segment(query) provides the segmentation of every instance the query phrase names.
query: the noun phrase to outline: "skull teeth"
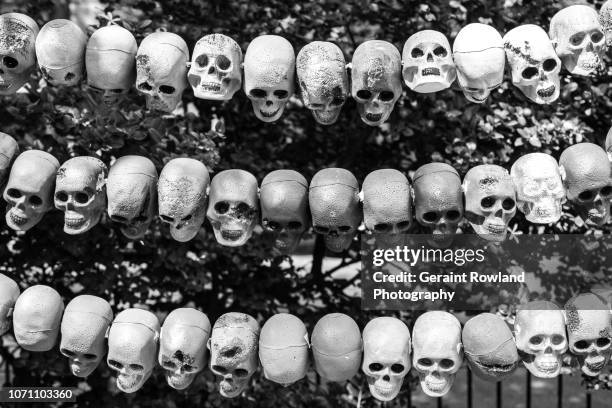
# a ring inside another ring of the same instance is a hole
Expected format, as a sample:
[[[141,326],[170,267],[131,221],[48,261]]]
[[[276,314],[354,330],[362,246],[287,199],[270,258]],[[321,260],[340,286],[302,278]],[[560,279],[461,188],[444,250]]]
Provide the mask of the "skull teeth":
[[[262,110],[260,110],[260,112],[263,117],[270,118],[275,116],[280,110],[280,108],[276,110],[271,112],[266,112]]]
[[[429,68],[425,68],[421,71],[421,75],[424,76],[438,76],[440,75],[440,71],[438,68],[434,67],[427,67]]]
[[[85,224],[86,220],[83,218],[65,218],[65,226],[72,228],[76,228],[80,227]]]
[[[551,97],[554,93],[556,89],[557,88],[553,85],[550,85],[552,86],[546,88],[537,90],[537,93],[540,97],[545,98]]]
[[[28,219],[27,218],[16,215],[12,210],[10,213],[9,211],[9,216],[12,222],[17,225],[19,226],[24,225],[28,222]]]
[[[489,224],[487,225],[486,226],[486,230],[491,234],[503,234],[506,230],[506,229],[505,225],[493,224]]]
[[[366,115],[365,116],[368,121],[374,122],[378,122],[382,117],[382,113],[378,114],[370,113],[366,113]]]
[[[234,241],[238,240],[242,237],[243,233],[241,230],[222,230],[221,233],[222,237],[227,240]]]
[[[200,86],[201,89],[205,91],[212,92],[220,92],[221,90],[221,85],[214,83],[201,83]]]

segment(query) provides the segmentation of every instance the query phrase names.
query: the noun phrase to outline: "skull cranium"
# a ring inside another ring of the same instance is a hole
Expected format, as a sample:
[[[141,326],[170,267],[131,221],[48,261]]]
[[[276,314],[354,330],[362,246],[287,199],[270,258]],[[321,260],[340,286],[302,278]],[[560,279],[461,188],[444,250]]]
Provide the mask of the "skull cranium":
[[[38,26],[33,19],[23,14],[17,13],[7,13],[0,15],[0,95],[8,95],[13,94],[26,83],[30,74],[36,65],[35,43],[39,30]]]
[[[60,324],[64,310],[64,304],[62,298],[56,290],[46,285],[36,285],[28,288],[20,295],[15,304],[13,315],[13,325],[15,338],[18,344],[26,350],[37,352],[49,351],[55,346],[60,329]]]
[[[20,294],[20,289],[17,283],[12,279],[5,275],[0,273],[0,337],[10,330],[11,326],[14,309],[15,304]]]
[[[0,188],[4,189],[3,188],[9,174],[13,162],[19,153],[19,147],[17,143],[14,138],[9,135],[5,133],[0,132]]]

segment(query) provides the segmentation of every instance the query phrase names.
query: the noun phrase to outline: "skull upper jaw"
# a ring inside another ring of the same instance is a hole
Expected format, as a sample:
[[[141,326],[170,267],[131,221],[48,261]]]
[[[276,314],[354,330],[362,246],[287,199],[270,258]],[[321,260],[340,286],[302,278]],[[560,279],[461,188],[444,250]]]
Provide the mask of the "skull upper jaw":
[[[528,221],[538,224],[550,224],[558,221],[561,216],[561,200],[557,201],[554,197],[545,197],[539,200],[531,202],[525,202],[519,203],[521,209]]]
[[[103,208],[100,208],[92,212],[88,215],[86,214],[82,214],[72,211],[66,211],[64,219],[64,232],[71,235],[76,235],[81,234],[88,231],[92,228],[99,223],[101,217],[104,210]]]
[[[248,380],[244,381],[237,381],[234,379],[228,380],[223,378],[219,383],[219,391],[221,395],[225,398],[229,398],[229,399],[238,397],[244,390],[248,384]]]
[[[426,395],[433,397],[441,397],[448,393],[452,386],[455,378],[455,374],[450,374],[443,376],[435,376],[431,374],[425,373],[419,373],[420,380],[420,384],[423,391]]]
[[[173,388],[177,390],[183,390],[187,388],[191,385],[195,378],[195,374],[177,374],[174,372],[169,370],[165,370],[165,377],[168,385]]]
[[[539,378],[554,378],[558,376],[561,370],[562,365],[560,356],[542,354],[534,356],[530,355],[522,360],[524,365],[530,373]]]
[[[8,226],[12,229],[18,231],[27,231],[29,230],[41,221],[45,213],[46,212],[34,213],[27,213],[21,210],[14,206],[7,204],[7,210],[5,218]]]
[[[602,200],[600,204],[591,203],[586,205],[575,201],[572,202],[572,205],[588,227],[600,227],[604,225],[609,221],[610,215],[610,200]]]
[[[132,393],[136,392],[141,389],[145,382],[147,381],[151,374],[151,370],[143,374],[141,373],[128,375],[126,374],[118,374],[116,382],[117,386],[122,392],[127,393]]]
[[[341,112],[341,108],[330,108],[332,109],[311,110],[314,118],[317,123],[324,125],[331,125],[335,123],[338,119]]]

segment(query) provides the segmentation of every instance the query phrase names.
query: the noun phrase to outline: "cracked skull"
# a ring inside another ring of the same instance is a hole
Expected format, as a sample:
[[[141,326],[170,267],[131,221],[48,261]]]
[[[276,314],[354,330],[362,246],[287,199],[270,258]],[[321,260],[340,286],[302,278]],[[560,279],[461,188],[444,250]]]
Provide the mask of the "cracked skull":
[[[60,324],[64,310],[64,304],[62,298],[56,290],[48,286],[42,285],[36,285],[28,288],[19,296],[15,304],[13,315],[13,325],[15,338],[18,344],[25,350],[36,352],[40,352],[49,351],[55,346],[60,329]]]
[[[19,147],[17,143],[13,137],[5,133],[0,132],[0,188],[4,189],[5,182],[6,182],[12,165],[15,159],[19,153]]]
[[[404,81],[409,88],[414,91],[420,93],[431,93],[440,91],[449,88],[455,79],[457,74],[449,42],[445,35],[437,31],[431,30],[424,30],[411,35],[405,43],[402,55],[403,68],[402,72]]]
[[[608,46],[612,46],[612,0],[607,0],[601,7],[598,14],[598,20],[603,31],[605,35],[606,45]]]
[[[73,86],[78,84],[83,77],[84,71],[84,58],[87,41],[87,35],[81,30],[77,24],[69,20],[63,19],[57,19],[49,22],[44,25],[36,38],[35,47],[38,64],[43,77],[50,84],[56,86]]]
[[[15,304],[20,294],[20,289],[17,283],[12,279],[5,275],[0,273],[0,337],[10,330],[11,326]]]
[[[8,95],[13,94],[26,83],[31,73],[36,66],[36,58],[35,43],[39,30],[38,26],[33,19],[23,14],[17,13],[8,13],[0,15],[0,95]]]

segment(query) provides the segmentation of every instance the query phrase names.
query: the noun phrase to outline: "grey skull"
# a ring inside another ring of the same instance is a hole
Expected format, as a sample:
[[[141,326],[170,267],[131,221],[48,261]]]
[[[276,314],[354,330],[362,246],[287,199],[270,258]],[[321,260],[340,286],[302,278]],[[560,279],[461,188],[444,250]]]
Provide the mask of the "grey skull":
[[[36,66],[35,43],[39,30],[38,26],[33,19],[23,14],[17,13],[7,13],[0,15],[0,95],[8,95],[13,94],[26,83],[31,73]]]

